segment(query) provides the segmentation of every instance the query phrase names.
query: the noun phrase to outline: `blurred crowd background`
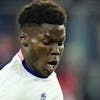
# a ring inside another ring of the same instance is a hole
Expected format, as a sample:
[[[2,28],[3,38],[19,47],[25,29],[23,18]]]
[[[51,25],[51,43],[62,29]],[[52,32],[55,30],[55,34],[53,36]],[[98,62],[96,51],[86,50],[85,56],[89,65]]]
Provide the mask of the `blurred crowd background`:
[[[59,3],[65,8],[68,15],[68,19],[66,31],[67,35],[66,39],[65,50],[64,54],[58,69],[57,70],[58,75],[61,86],[63,90],[64,96],[64,100],[100,100],[100,0],[55,0]],[[12,58],[19,49],[20,47],[18,41],[18,33],[20,32],[18,26],[16,22],[16,17],[23,5],[33,0],[0,0],[0,69],[12,59]]]

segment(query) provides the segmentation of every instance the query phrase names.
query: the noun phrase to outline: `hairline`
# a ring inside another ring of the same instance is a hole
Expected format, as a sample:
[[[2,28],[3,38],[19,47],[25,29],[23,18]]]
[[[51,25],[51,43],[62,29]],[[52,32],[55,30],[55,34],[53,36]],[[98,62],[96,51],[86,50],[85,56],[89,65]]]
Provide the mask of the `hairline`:
[[[63,24],[61,25],[57,24],[53,24],[43,23],[45,24],[37,25],[38,24],[31,25],[27,25],[22,27],[21,30],[22,35],[24,33],[24,34],[28,34],[28,32],[24,32],[25,30],[29,30],[27,29],[31,30],[33,27],[34,30],[32,31],[40,29],[46,26],[47,26],[48,29],[47,30],[57,25],[60,29],[61,28],[64,27],[65,29],[65,25]],[[29,28],[30,28],[31,29],[29,29]]]

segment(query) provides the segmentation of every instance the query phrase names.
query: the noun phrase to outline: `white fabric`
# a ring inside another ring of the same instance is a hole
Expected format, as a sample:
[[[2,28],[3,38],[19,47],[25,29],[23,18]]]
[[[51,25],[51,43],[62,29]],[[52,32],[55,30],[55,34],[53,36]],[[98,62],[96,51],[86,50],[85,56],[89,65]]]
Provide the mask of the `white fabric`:
[[[20,59],[17,53],[10,63],[7,64],[0,72],[0,100],[63,100],[63,97],[60,85],[59,84],[58,80],[56,76],[56,73],[54,72],[47,78],[39,78],[35,76],[34,76],[31,74],[25,69],[24,68]]]

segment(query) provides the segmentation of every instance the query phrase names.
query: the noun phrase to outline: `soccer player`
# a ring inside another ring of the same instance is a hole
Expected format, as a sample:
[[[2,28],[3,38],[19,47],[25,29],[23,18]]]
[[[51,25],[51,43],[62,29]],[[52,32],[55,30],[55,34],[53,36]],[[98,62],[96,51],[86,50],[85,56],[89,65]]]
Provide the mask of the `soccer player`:
[[[57,78],[55,71],[58,65],[64,49],[64,45],[66,36],[65,28],[66,20],[66,14],[64,9],[59,5],[56,2],[47,0],[37,0],[33,1],[22,9],[18,17],[18,22],[20,26],[20,32],[19,36],[20,46],[21,47],[19,51],[13,58],[0,72],[0,100],[63,100],[63,96],[60,85]]]

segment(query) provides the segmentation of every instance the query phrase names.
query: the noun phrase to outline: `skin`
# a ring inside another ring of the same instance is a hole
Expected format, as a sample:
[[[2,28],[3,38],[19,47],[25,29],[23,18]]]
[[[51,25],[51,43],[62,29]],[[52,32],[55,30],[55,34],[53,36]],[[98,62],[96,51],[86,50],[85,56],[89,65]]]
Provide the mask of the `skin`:
[[[61,58],[62,54],[64,50],[64,44],[66,35],[65,30],[65,29],[64,25],[57,25],[47,24],[43,24],[40,26],[27,26],[23,28],[22,29],[22,33],[20,35],[20,40],[22,52],[25,60],[27,64],[28,65],[34,70],[38,71],[41,75],[48,76],[54,71],[55,71],[58,65]],[[47,62],[54,62],[54,61],[57,63],[50,64]]]

